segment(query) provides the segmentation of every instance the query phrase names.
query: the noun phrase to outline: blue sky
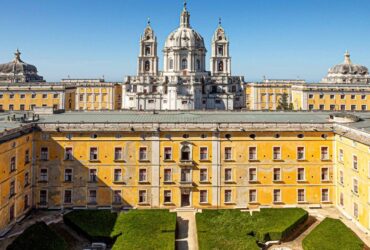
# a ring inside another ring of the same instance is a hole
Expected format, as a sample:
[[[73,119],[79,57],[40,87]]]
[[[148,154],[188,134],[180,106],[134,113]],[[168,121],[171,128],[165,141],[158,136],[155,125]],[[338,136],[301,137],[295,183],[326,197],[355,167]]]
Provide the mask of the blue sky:
[[[343,54],[347,48],[351,53],[353,62],[365,65],[370,67],[370,28],[370,0],[195,0],[188,0],[188,8],[191,13],[191,24],[204,38],[209,52],[212,35],[217,26],[218,17],[222,17],[223,24],[231,43],[231,50],[233,74],[245,76],[247,81],[261,80],[265,76],[269,78],[298,78],[316,82],[325,75],[329,67],[343,61]],[[177,0],[51,0],[26,0],[12,1],[0,0],[1,11],[0,20],[0,63],[11,61],[17,46],[21,51],[23,60],[37,66],[40,74],[50,81],[57,81],[68,76],[76,78],[94,78],[104,76],[106,80],[121,81],[124,76],[135,74],[139,47],[139,38],[145,27],[147,18],[151,18],[152,26],[158,37],[159,46],[160,68],[162,68],[162,48],[167,35],[178,26],[183,0]],[[206,55],[208,61],[210,53]]]

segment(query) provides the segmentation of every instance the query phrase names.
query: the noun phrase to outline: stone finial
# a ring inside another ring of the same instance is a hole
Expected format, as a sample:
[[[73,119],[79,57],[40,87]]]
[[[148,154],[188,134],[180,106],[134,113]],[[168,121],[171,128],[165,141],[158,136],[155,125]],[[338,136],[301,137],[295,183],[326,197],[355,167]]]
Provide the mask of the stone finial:
[[[17,47],[17,49],[15,53],[14,52],[15,58],[15,60],[20,61],[21,60],[20,57],[21,53]]]
[[[345,64],[352,64],[350,57],[350,54],[348,50],[347,49],[344,55],[345,57]]]

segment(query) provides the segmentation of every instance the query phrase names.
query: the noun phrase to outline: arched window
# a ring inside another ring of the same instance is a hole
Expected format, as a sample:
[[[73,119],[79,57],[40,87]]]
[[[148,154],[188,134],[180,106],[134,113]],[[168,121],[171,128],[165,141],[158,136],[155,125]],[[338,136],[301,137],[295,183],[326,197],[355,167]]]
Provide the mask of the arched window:
[[[201,68],[201,64],[199,59],[197,59],[197,70],[200,70]]]
[[[150,71],[150,63],[151,62],[147,61],[145,63],[145,71]]]
[[[224,50],[222,45],[220,46],[218,46],[218,52],[219,56],[223,56],[224,52],[223,54]]]
[[[151,54],[151,50],[150,46],[146,46],[145,49],[145,55],[150,55]]]
[[[190,151],[190,147],[186,145],[187,146],[183,146],[181,150],[181,160],[185,161],[189,161],[191,156]]]
[[[181,69],[184,70],[188,68],[188,64],[187,59],[184,58],[183,60],[182,58]]]
[[[173,67],[173,59],[170,59],[169,62],[169,69],[171,69],[172,71]]]
[[[221,72],[224,70],[224,66],[222,60],[220,63],[219,61],[218,67],[218,71]]]

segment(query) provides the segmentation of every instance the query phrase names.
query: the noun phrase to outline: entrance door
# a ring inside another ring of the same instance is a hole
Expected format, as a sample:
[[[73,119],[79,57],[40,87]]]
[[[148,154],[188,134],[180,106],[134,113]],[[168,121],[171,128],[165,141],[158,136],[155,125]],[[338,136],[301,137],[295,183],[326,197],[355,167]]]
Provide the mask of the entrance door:
[[[186,207],[190,206],[190,194],[182,194],[181,197],[181,205],[182,207]]]

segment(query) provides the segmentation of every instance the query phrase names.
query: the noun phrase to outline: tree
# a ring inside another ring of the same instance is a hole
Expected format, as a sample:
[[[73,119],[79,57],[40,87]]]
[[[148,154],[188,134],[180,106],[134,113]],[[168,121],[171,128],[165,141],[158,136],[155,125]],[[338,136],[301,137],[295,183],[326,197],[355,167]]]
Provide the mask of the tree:
[[[293,105],[294,104],[290,103],[289,104],[288,95],[287,93],[283,93],[281,97],[278,102],[277,110],[293,110]]]

